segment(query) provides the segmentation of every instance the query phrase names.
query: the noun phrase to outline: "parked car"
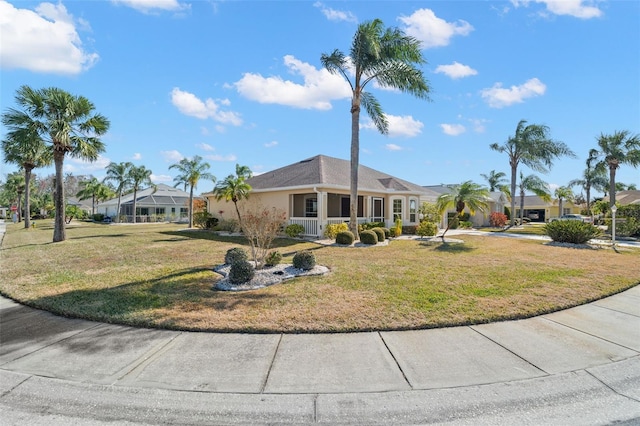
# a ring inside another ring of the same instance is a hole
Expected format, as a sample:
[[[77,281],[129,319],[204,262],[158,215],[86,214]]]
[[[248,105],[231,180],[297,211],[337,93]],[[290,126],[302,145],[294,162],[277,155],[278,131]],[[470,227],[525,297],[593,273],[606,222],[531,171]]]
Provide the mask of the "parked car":
[[[539,218],[539,213],[535,212],[532,212],[528,214],[528,218],[532,220],[538,220]]]
[[[577,220],[582,221],[586,223],[592,223],[592,221],[591,217],[577,214],[566,214],[559,217],[553,218],[552,218],[548,221],[552,222],[558,220]]]

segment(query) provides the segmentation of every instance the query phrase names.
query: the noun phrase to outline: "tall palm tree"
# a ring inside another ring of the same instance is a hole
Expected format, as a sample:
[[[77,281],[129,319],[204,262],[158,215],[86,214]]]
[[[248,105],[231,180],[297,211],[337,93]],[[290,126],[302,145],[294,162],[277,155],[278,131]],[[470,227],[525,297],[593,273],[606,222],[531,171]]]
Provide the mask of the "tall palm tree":
[[[467,207],[472,215],[477,211],[484,212],[489,209],[489,193],[488,189],[471,181],[466,181],[459,185],[448,185],[450,192],[442,194],[438,197],[436,204],[438,210],[440,214],[444,213],[450,208],[455,208],[456,214],[448,221],[447,226],[441,237],[444,242],[445,233],[449,230],[450,224],[459,217]]]
[[[206,172],[211,166],[207,163],[202,161],[202,157],[196,155],[191,160],[184,158],[178,163],[170,165],[169,169],[176,169],[181,173],[174,178],[175,187],[182,184],[186,187],[189,186],[189,228],[193,228],[193,192],[196,187],[200,179],[207,179],[215,181],[215,177],[210,173]]]
[[[383,134],[388,134],[388,121],[377,99],[364,88],[373,81],[382,87],[394,89],[411,94],[422,99],[429,99],[430,86],[418,67],[426,62],[422,55],[420,43],[417,39],[406,35],[398,28],[385,28],[382,20],[376,19],[359,25],[353,38],[349,56],[337,49],[330,54],[321,54],[321,63],[330,73],[342,75],[350,85],[352,92],[351,104],[350,199],[350,230],[358,237],[357,216],[360,112],[362,105],[379,132]]]
[[[511,181],[510,193],[515,196],[516,190],[516,184],[518,167],[521,163],[538,172],[545,173],[552,167],[553,160],[562,156],[566,156],[575,157],[575,155],[566,144],[561,142],[552,140],[549,136],[550,129],[546,126],[534,124],[527,125],[527,120],[521,120],[518,124],[514,135],[503,144],[494,143],[490,145],[491,149],[501,153],[507,153],[511,172]],[[511,211],[515,212],[515,197],[511,197]],[[515,215],[511,215],[511,225],[515,225]]]
[[[489,186],[489,191],[492,192],[498,190],[502,191],[504,186],[508,182],[506,178],[506,174],[503,172],[497,172],[492,169],[488,175],[484,174],[480,174],[487,182]]]
[[[117,163],[111,162],[106,169],[106,176],[104,181],[115,183],[115,188],[118,198],[115,222],[120,223],[120,216],[121,200],[123,192],[130,186],[130,170],[135,166],[130,162],[125,162]]]
[[[15,98],[16,102],[23,110],[19,110],[11,108],[2,116],[2,122],[11,131],[22,129],[38,134],[49,146],[52,151],[56,175],[55,206],[56,211],[53,242],[65,241],[66,237],[65,222],[65,196],[63,182],[63,171],[64,159],[67,154],[72,157],[94,162],[105,148],[99,137],[107,132],[110,124],[108,119],[100,114],[94,113],[95,105],[83,96],[75,96],[61,89],[53,87],[35,90],[25,85],[19,88]]]
[[[566,201],[572,201],[576,198],[570,187],[564,186],[559,186],[554,192],[555,197],[558,202],[558,217],[562,216],[563,212],[563,203],[566,199]]]
[[[547,183],[537,176],[532,174],[525,177],[521,171],[520,173],[520,182],[518,186],[520,197],[520,223],[523,223],[524,213],[524,198],[526,192],[532,192],[541,199],[546,202],[551,202],[551,194]],[[512,219],[515,219],[515,215],[512,215]]]
[[[50,165],[53,161],[52,154],[38,134],[31,129],[22,129],[18,128],[8,133],[6,138],[2,142],[2,149],[5,162],[19,165],[24,171],[24,196],[25,228],[30,228],[30,209],[31,195],[30,190],[32,173],[33,169]]]
[[[242,166],[236,165],[236,175],[230,174],[223,180],[218,182],[213,189],[213,193],[218,201],[222,199],[226,201],[232,201],[234,204],[240,226],[242,229],[242,220],[238,205],[238,201],[248,198],[252,187],[245,181],[247,176],[251,176],[251,173],[247,166]]]
[[[596,168],[609,170],[609,205],[614,206],[616,197],[616,186],[615,179],[617,169],[623,164],[627,164],[633,167],[640,166],[640,135],[631,135],[629,131],[623,131],[617,131],[610,135],[601,134],[598,139],[598,149],[593,150],[593,155],[599,159]]]
[[[137,221],[137,193],[139,189],[143,186],[148,185],[156,188],[151,179],[152,170],[147,169],[143,166],[134,166],[129,169],[129,178],[133,192],[133,222],[136,223]]]
[[[96,177],[91,177],[91,178],[80,183],[81,188],[79,190],[76,195],[80,201],[90,199],[92,200],[92,216],[95,215],[96,199],[96,194],[100,189],[101,183]]]
[[[579,186],[585,191],[587,208],[587,214],[591,215],[591,190],[592,188],[599,191],[606,192],[608,185],[608,181],[604,169],[593,167],[596,160],[596,151],[592,149],[586,162],[586,168],[584,169],[582,178],[573,180],[568,183],[570,187],[575,186]]]

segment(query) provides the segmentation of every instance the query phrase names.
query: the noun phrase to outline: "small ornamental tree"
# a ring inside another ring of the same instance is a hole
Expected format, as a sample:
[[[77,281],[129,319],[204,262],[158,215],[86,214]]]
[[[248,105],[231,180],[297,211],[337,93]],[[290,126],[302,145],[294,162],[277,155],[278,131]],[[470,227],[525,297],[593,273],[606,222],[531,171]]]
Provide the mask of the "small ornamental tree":
[[[268,253],[272,243],[285,223],[287,216],[285,211],[274,208],[269,209],[261,206],[252,206],[254,207],[244,208],[241,215],[242,219],[242,230],[245,236],[249,241],[251,248],[251,254],[255,263],[257,268],[261,268],[264,264],[264,260]]]

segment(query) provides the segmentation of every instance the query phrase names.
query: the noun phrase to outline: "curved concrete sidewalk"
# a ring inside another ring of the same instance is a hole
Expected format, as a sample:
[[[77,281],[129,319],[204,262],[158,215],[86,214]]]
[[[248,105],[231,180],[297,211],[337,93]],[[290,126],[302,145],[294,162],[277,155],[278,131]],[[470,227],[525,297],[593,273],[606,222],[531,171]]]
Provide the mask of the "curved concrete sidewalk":
[[[5,424],[119,424],[123,423],[248,424],[341,424],[415,424],[434,423],[463,424],[602,424],[640,421],[640,286],[626,292],[583,306],[530,319],[473,326],[414,331],[298,335],[278,334],[216,334],[143,329],[63,318],[0,298],[0,416]]]

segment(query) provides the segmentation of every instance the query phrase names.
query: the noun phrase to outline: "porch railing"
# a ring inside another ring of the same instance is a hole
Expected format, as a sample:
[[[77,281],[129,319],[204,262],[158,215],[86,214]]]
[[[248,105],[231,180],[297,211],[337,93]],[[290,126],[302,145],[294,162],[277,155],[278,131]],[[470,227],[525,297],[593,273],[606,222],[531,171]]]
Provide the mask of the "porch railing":
[[[289,224],[298,224],[303,226],[305,230],[304,233],[305,236],[319,236],[319,220],[315,218],[289,217]],[[326,224],[328,225],[332,224],[349,223],[350,218],[348,217],[337,218],[333,217],[326,220]],[[358,217],[357,221],[360,224],[372,221],[371,218]]]

